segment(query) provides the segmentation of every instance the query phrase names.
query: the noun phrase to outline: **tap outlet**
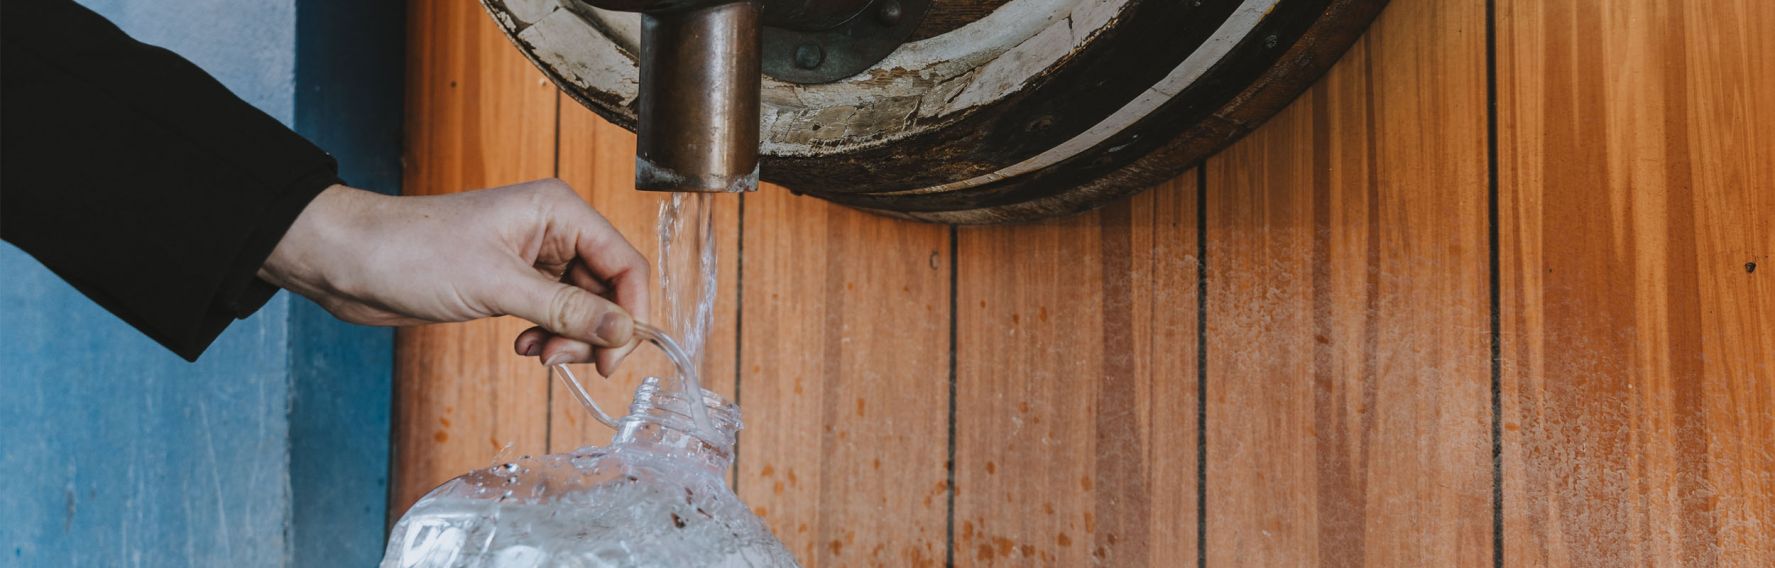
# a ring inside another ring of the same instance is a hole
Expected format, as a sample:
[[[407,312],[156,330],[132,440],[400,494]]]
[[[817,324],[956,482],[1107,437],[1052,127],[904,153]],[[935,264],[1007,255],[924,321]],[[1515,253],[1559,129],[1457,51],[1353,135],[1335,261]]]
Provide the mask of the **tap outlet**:
[[[756,190],[758,182],[761,74],[760,69],[760,3],[754,0],[709,5],[685,9],[642,13],[638,141],[636,161],[636,187],[641,190],[683,192],[739,192]]]

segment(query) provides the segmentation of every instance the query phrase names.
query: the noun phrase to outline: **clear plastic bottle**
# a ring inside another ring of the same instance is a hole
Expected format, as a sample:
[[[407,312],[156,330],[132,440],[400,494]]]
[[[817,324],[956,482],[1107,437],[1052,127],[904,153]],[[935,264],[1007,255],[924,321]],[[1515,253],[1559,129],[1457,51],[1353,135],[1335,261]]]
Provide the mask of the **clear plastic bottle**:
[[[468,473],[443,484],[417,502],[393,529],[382,567],[485,566],[710,566],[753,567],[796,566],[794,558],[726,484],[725,476],[731,468],[735,436],[741,425],[738,407],[699,387],[710,428],[698,427],[693,408],[680,389],[665,389],[658,378],[647,378],[637,390],[628,415],[617,421],[619,432],[609,447],[588,447],[569,453],[530,458]]]

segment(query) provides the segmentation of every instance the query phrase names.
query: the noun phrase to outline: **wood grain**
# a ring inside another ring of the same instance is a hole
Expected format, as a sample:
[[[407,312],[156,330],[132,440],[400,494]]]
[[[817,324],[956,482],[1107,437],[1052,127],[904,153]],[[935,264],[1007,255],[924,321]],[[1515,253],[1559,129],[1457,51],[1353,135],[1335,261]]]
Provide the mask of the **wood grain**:
[[[562,95],[560,105],[558,175],[603,215],[657,268],[658,252],[657,224],[659,209],[671,194],[634,190],[635,135],[607,121]],[[715,195],[715,225],[718,269],[716,306],[699,374],[704,387],[731,399],[734,395],[736,346],[739,225],[740,195]],[[608,381],[599,377],[592,365],[573,365],[573,371],[606,411],[618,416],[625,411],[642,376],[669,376],[671,366],[661,352],[651,346],[638,349]],[[564,452],[590,444],[606,444],[614,432],[597,422],[556,380],[550,383],[549,452]],[[645,321],[664,322],[665,297],[654,287],[652,301],[654,314]],[[657,271],[652,282],[657,286]]]
[[[1775,3],[1709,0],[1690,2],[1498,2],[1498,93],[1506,557],[1510,565],[1775,566],[1775,285],[1750,263],[1766,265],[1775,249],[1775,57],[1768,31],[1775,29]]]
[[[1043,224],[962,229],[958,235],[955,559],[957,564],[1173,566],[1195,558],[1196,466],[1196,198],[1193,176],[1091,214]]]
[[[509,184],[553,175],[555,89],[511,47],[476,4],[463,2],[416,2],[409,5],[409,52],[404,193],[436,194]],[[432,487],[472,468],[485,466],[508,444],[516,454],[543,452],[546,432],[547,378],[541,367],[512,353],[512,340],[529,325],[509,317],[468,323],[411,327],[397,333],[394,453],[390,514],[392,520]]]
[[[1492,561],[1488,230],[1483,2],[1394,1],[1367,34],[1312,90],[1249,137],[1209,161],[1207,176],[1208,565],[1482,566]]]
[[[746,198],[744,220],[742,378],[738,388],[748,430],[741,435],[738,490],[805,566],[929,566],[942,564],[945,554],[947,427],[949,384],[949,236],[947,227],[886,219],[767,187]]]
[[[1488,224],[1486,1],[1398,0],[1320,84],[1249,138],[1207,163],[1203,188],[1193,175],[1090,214],[1041,224],[959,229],[952,259],[949,228],[887,220],[768,188],[720,211],[722,294],[705,373],[712,388],[736,396],[747,415],[736,474],[738,489],[806,565],[1085,565],[1191,566],[1200,551],[1210,565],[1488,565],[1500,551],[1506,565],[1775,565],[1775,267],[1775,44],[1775,3],[1722,0],[1633,2],[1496,0],[1498,224]],[[630,190],[633,138],[553,92],[471,3],[412,5],[407,192],[437,193],[561,174],[651,256],[658,198]],[[394,514],[437,482],[488,462],[498,447],[553,452],[607,439],[534,365],[507,352],[518,322],[404,329],[399,353]],[[639,371],[664,368],[646,354],[599,393],[622,401]],[[1492,293],[1498,294],[1500,415],[1492,414]],[[1493,484],[1493,420],[1502,431],[1502,484]],[[1499,235],[1496,265],[1487,237]]]

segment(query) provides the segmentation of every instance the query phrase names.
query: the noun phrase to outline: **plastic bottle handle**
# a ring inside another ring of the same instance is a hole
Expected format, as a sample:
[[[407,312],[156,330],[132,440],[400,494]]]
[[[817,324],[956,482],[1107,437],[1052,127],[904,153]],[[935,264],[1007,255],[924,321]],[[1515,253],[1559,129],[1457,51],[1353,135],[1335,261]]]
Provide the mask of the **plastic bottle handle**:
[[[634,332],[637,337],[660,348],[672,361],[685,393],[696,393],[694,400],[700,399],[702,390],[688,356],[673,339],[662,331],[646,323],[636,322]],[[621,430],[618,421],[602,410],[565,363],[553,367],[563,383],[579,402],[600,422],[614,430]],[[709,432],[714,431],[701,404],[690,404],[693,417],[698,427]]]
[[[559,364],[552,367],[556,375],[567,388],[587,410],[591,412],[596,420],[613,429],[619,428],[617,422],[603,410],[590,395],[566,364]]]

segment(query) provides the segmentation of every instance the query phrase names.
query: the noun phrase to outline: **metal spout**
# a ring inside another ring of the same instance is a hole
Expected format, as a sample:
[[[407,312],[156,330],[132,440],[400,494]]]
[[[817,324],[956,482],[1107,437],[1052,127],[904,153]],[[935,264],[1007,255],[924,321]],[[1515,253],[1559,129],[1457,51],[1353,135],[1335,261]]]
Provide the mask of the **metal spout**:
[[[642,14],[638,142],[636,162],[636,187],[641,190],[684,192],[736,192],[757,190],[761,75],[760,66],[760,1],[751,0]]]

